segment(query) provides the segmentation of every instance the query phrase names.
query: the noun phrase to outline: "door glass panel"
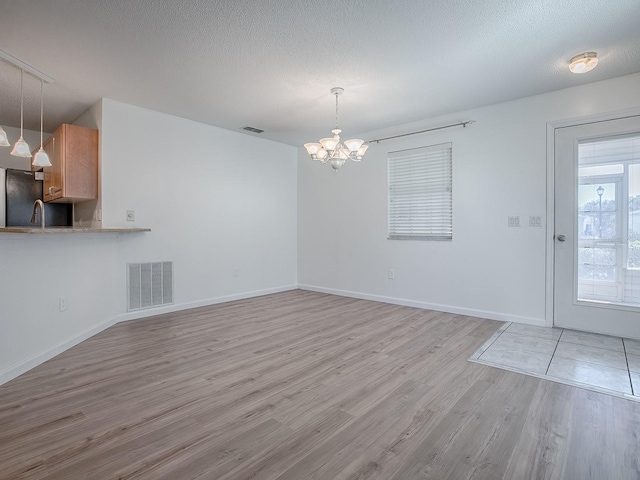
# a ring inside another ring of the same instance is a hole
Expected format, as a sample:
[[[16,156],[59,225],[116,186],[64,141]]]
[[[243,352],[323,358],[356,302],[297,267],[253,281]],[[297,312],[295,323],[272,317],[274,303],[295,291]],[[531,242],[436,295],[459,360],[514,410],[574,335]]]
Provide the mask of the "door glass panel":
[[[629,166],[629,207],[628,230],[629,231],[628,246],[627,269],[640,269],[640,166],[640,162]],[[640,278],[640,271],[635,274]]]
[[[583,302],[601,302],[636,306],[640,305],[640,135],[634,134],[578,142],[578,180],[576,230],[578,241],[575,263],[576,300]]]

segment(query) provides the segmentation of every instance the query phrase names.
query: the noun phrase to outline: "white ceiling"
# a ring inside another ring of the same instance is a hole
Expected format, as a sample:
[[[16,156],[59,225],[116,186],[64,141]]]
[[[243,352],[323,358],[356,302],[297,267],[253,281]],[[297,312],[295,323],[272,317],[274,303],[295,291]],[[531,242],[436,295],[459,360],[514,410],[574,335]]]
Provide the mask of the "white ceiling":
[[[640,71],[640,0],[301,0],[55,0],[3,0],[0,17],[0,48],[55,78],[57,83],[45,86],[45,131],[53,131],[61,122],[71,122],[102,96],[233,130],[248,125],[264,129],[263,137],[295,145],[327,136],[334,122],[334,101],[329,88],[342,85],[346,91],[340,99],[340,123],[347,137],[444,113],[448,113],[619,76]],[[0,61],[0,124],[19,127],[19,71]],[[39,83],[31,77],[26,78],[25,128],[39,130]],[[597,51],[601,64],[591,73],[576,76],[568,71],[568,59],[585,51]]]

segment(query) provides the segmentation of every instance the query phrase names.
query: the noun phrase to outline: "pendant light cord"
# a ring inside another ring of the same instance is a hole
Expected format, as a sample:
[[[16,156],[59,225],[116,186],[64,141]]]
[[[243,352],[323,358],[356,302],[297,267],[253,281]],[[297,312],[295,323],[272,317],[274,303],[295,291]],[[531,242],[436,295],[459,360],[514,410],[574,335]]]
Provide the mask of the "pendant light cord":
[[[42,79],[41,80],[41,133],[40,137],[41,143],[40,147],[42,150],[43,140],[43,83],[44,83]]]
[[[24,70],[21,70],[21,133],[20,138],[23,138],[23,97],[24,99],[23,92],[23,84]]]

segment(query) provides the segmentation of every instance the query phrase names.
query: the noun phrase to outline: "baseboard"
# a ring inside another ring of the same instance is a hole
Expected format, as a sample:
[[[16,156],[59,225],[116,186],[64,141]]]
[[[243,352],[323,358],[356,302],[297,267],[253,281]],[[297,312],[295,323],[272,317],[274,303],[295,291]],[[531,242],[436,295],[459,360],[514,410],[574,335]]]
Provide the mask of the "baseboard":
[[[40,353],[0,371],[0,385],[9,381],[117,323],[168,313],[249,298],[298,289],[386,303],[464,315],[508,322],[514,322],[540,326],[546,325],[544,319],[518,316],[496,312],[486,311],[418,301],[315,286],[302,284],[298,284],[240,293],[221,297],[216,297],[198,301],[171,305],[165,307],[121,314],[83,332]]]
[[[75,336],[25,360],[19,362],[5,369],[0,371],[0,385],[1,385],[21,375],[74,346],[117,323],[114,317],[91,328],[86,330]]]
[[[118,315],[69,339],[27,359],[17,363],[0,371],[0,385],[4,384],[78,344],[117,323],[142,318],[183,310],[249,298],[298,289],[296,284],[267,289],[247,292],[193,302],[171,305],[167,307],[127,313]]]
[[[133,320],[179,311],[222,303],[256,297],[293,290],[297,289],[298,285],[289,285],[284,286],[229,295],[228,296],[216,297],[197,301],[178,304],[174,304],[164,307],[143,310],[121,314],[116,317],[116,323],[120,322]]]
[[[527,324],[537,326],[545,326],[545,320],[536,318],[519,316],[497,312],[473,309],[448,305],[430,303],[406,299],[369,294],[365,293],[342,290],[302,284],[298,284],[299,289],[331,294],[347,297],[374,301],[431,310],[476,317],[494,320]]]

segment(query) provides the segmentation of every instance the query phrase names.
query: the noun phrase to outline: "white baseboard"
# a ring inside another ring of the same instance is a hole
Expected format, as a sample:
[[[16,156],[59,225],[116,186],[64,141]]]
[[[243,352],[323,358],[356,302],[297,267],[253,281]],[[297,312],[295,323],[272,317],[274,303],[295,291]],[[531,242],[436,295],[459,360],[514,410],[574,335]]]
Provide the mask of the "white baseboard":
[[[298,284],[299,289],[331,294],[347,297],[374,301],[431,310],[476,317],[507,322],[511,322],[527,324],[537,326],[545,326],[545,320],[531,317],[526,317],[496,312],[439,304],[430,303],[406,299],[376,295],[358,292],[349,291],[302,284]]]
[[[165,307],[121,314],[108,320],[46,350],[27,359],[10,366],[0,371],[0,385],[4,384],[30,370],[70,348],[95,335],[117,323],[147,317],[183,310],[243,299],[298,289],[296,284],[267,289],[247,292],[193,302],[172,305]]]
[[[216,297],[193,302],[172,305],[164,307],[121,314],[108,320],[46,350],[0,371],[0,385],[9,381],[117,323],[200,307],[298,289],[313,291],[341,296],[419,308],[509,322],[514,322],[540,326],[546,325],[544,319],[518,316],[495,312],[458,307],[363,293],[302,284],[298,284],[240,293],[221,297]]]
[[[8,367],[0,371],[0,385],[9,381],[47,361],[72,347],[93,336],[117,323],[114,317],[89,329],[42,352]]]
[[[171,305],[163,307],[124,313],[116,316],[116,323],[126,321],[134,320],[163,314],[222,303],[261,296],[271,294],[283,292],[297,289],[298,285],[288,285],[284,286],[229,295],[227,296],[217,297],[191,302]]]

